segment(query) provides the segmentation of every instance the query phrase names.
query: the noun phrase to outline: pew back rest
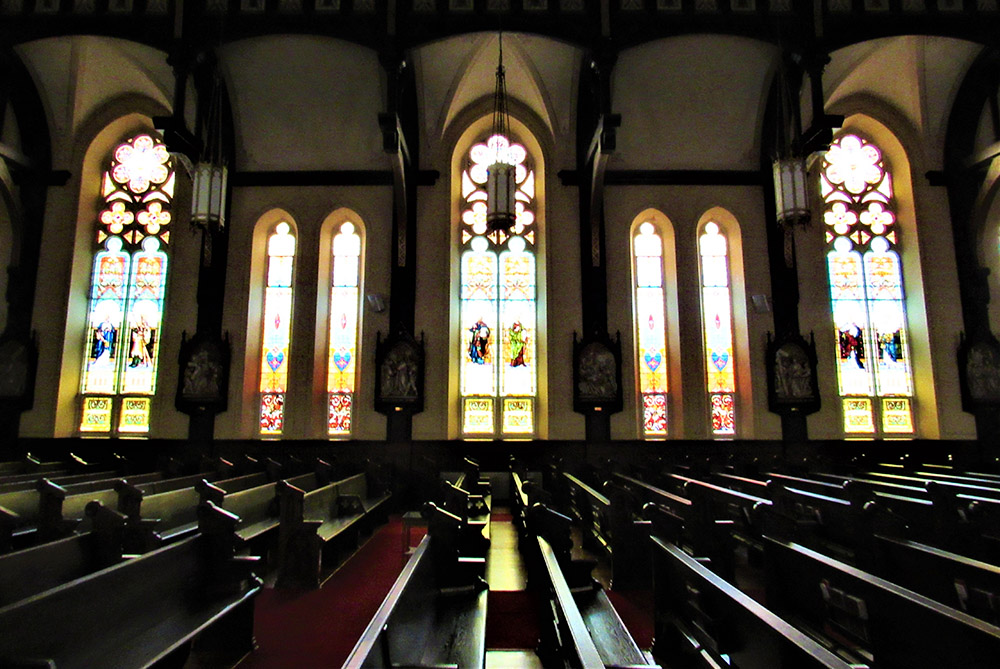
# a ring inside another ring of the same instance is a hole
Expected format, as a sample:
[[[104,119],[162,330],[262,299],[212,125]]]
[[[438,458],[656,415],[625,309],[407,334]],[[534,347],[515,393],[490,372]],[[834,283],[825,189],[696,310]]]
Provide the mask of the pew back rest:
[[[62,504],[62,518],[67,520],[74,519],[81,519],[84,517],[87,504],[93,501],[98,501],[105,506],[113,508],[117,508],[118,498],[118,493],[112,488],[92,492],[73,495],[67,495]]]
[[[198,481],[205,480],[211,482],[215,480],[217,476],[210,473],[202,473],[194,475],[157,480],[137,484],[130,479],[131,483],[141,490],[144,494],[149,495],[158,494],[193,487]]]
[[[225,495],[222,502],[222,508],[239,516],[241,526],[261,520],[265,518],[278,516],[278,510],[276,502],[276,483],[265,483],[258,486],[240,490]]]
[[[197,522],[197,506],[200,501],[200,495],[192,486],[184,489],[145,496],[142,501],[141,514],[142,519],[160,519],[156,529],[169,529]]]
[[[994,667],[1000,652],[1000,629],[900,586],[797,544],[765,537],[764,543],[767,578],[767,601],[775,610],[789,612],[816,626],[832,625],[872,651],[878,667]]]
[[[330,484],[308,492],[303,495],[303,520],[323,520],[337,516],[336,504],[339,493],[338,484]]]
[[[214,485],[223,490],[225,493],[230,494],[257,487],[269,483],[265,472],[258,472],[237,477],[213,482]]]
[[[96,537],[89,533],[72,536],[0,556],[0,608],[83,576],[96,570],[94,543]]]
[[[367,478],[364,473],[359,473],[337,482],[338,492],[341,495],[351,495],[359,497],[362,500],[368,500],[368,491]]]
[[[0,657],[11,659],[46,658],[53,660],[60,669],[99,666],[142,667],[152,663],[190,638],[216,616],[255,593],[260,581],[251,576],[236,593],[219,591],[214,573],[205,559],[204,538],[199,535],[52,589],[37,596],[0,609]]]
[[[656,634],[665,642],[668,634],[665,625],[678,625],[683,636],[694,639],[704,652],[726,666],[720,655],[730,655],[733,666],[844,669],[850,669],[848,663],[716,574],[672,543],[653,537]]]
[[[924,544],[906,540],[875,535],[874,542],[877,548],[880,573],[893,582],[931,598],[943,604],[969,613],[994,625],[1000,624],[1000,567]]]

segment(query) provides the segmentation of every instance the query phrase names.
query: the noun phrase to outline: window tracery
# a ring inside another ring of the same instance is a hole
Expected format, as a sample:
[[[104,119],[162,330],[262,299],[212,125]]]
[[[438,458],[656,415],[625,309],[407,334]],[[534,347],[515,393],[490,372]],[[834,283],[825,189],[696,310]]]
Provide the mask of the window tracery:
[[[900,249],[900,236],[894,210],[892,179],[881,151],[874,143],[854,134],[847,134],[837,139],[824,157],[820,182],[823,200],[829,286],[836,339],[836,360],[845,432],[849,434],[912,434],[914,430],[912,399],[913,389],[908,342]]]
[[[91,285],[85,358],[82,380],[83,408],[79,431],[94,434],[143,434],[149,431],[152,400],[155,391],[167,278],[171,215],[170,208],[175,188],[175,176],[170,156],[163,142],[148,134],[140,134],[116,146],[109,167],[102,176],[101,196],[105,205],[99,214]]]
[[[460,386],[462,434],[469,436],[531,436],[536,430],[537,365],[536,268],[535,174],[525,147],[496,135],[470,148],[461,176],[460,269],[460,301],[461,343]],[[509,232],[489,231],[486,223],[487,201],[487,169],[499,157],[515,167],[515,223]]]

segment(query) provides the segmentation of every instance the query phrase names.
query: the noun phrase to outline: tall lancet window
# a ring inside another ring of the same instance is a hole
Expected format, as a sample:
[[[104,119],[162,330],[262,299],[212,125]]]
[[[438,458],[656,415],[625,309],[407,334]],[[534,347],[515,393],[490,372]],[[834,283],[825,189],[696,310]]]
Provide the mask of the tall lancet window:
[[[641,403],[643,435],[648,438],[666,437],[668,430],[668,388],[663,254],[664,248],[662,237],[654,224],[647,221],[639,225],[637,233],[632,236],[634,292],[638,379]]]
[[[718,223],[710,221],[704,225],[699,236],[699,247],[706,381],[709,403],[712,435],[725,437],[735,435],[737,422],[735,395],[736,387],[728,242],[725,234]]]
[[[519,144],[508,144],[504,137],[494,136],[470,149],[461,178],[462,199],[460,231],[461,257],[460,328],[460,387],[463,434],[467,436],[519,437],[535,434],[537,390],[536,269],[535,174],[525,148]],[[509,232],[489,231],[487,227],[487,169],[498,157],[516,167],[516,222]]]
[[[338,226],[332,242],[332,261],[330,281],[328,375],[327,387],[328,393],[327,430],[331,437],[348,437],[351,432],[353,403],[355,388],[358,329],[361,238],[353,222],[344,222]]]
[[[293,295],[293,281],[296,240],[293,232],[287,222],[280,222],[274,228],[267,241],[266,280],[264,294],[261,354],[259,430],[262,436],[276,436],[282,433],[284,424],[285,394],[287,390]]]
[[[103,173],[101,193],[103,207],[98,217],[89,309],[82,387],[83,403],[80,432],[95,434],[142,434],[149,432],[151,405],[156,389],[157,371],[167,278],[171,214],[170,209],[175,183],[172,161],[163,142],[148,134],[139,134],[116,147],[107,170]]]
[[[891,177],[881,152],[875,144],[849,133],[836,140],[824,157],[821,177],[830,293],[836,339],[836,358],[845,432],[849,434],[913,434],[912,379],[909,357],[902,272],[899,253],[901,235],[895,218]]]

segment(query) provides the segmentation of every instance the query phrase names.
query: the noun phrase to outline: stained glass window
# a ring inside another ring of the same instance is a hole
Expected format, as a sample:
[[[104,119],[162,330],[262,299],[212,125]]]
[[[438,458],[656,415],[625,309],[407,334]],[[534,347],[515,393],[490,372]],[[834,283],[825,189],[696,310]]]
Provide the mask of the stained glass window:
[[[668,392],[663,255],[663,244],[661,236],[653,223],[647,221],[641,224],[632,239],[637,358],[638,378],[643,436],[654,438],[667,436],[668,427],[667,401]]]
[[[296,240],[288,223],[280,222],[275,227],[267,242],[266,282],[264,292],[263,326],[261,350],[260,399],[259,427],[261,435],[270,436],[280,435],[283,431],[285,394],[287,390],[293,291],[293,274]]]
[[[169,152],[160,140],[148,134],[140,134],[117,146],[101,182],[102,207],[96,226],[96,243],[90,292],[85,360],[81,383],[83,402],[80,432],[95,434],[143,434],[149,432],[152,397],[155,392],[167,277],[171,217],[170,208],[175,186],[175,176]]]
[[[827,251],[827,265],[836,342],[835,354],[845,433],[862,435],[913,434],[912,397],[912,376],[909,357],[901,262],[899,254],[900,236],[894,212],[891,177],[881,151],[875,144],[849,133],[837,139],[824,157],[821,178]]]
[[[460,334],[460,386],[463,434],[470,436],[529,436],[534,434],[537,387],[536,331],[536,280],[535,249],[537,230],[534,213],[535,193],[535,175],[525,148],[519,144],[510,144],[500,135],[472,147],[461,175],[462,210],[460,228],[461,241]],[[516,222],[509,232],[489,231],[486,224],[487,202],[487,169],[498,157],[516,168]]]
[[[332,241],[332,260],[330,281],[329,336],[327,390],[328,394],[327,427],[329,436],[350,436],[355,385],[358,327],[361,238],[353,223],[346,222],[339,225]]]
[[[701,294],[706,377],[712,433],[717,436],[733,436],[736,432],[735,395],[736,389],[728,242],[718,223],[709,221],[704,226],[699,237],[699,249],[702,295]]]

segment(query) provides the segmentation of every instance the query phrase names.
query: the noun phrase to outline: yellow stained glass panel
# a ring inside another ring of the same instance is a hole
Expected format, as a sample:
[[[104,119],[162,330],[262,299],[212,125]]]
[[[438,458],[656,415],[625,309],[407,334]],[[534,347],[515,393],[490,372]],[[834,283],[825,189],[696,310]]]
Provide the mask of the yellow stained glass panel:
[[[111,397],[85,397],[83,404],[83,413],[81,422],[80,431],[93,433],[108,432],[111,430],[111,420],[112,406],[113,402]]]
[[[465,398],[463,404],[463,429],[466,434],[492,434],[494,430],[494,407],[492,398]]]
[[[508,434],[531,434],[533,430],[533,402],[531,398],[503,398],[503,433]]]
[[[150,405],[150,398],[146,397],[126,397],[122,399],[122,404],[119,424],[117,430],[121,433],[146,433],[149,429]]]
[[[844,425],[845,432],[850,433],[863,433],[870,434],[875,432],[875,425],[873,417],[873,410],[871,398],[860,398],[852,397],[843,399]]]
[[[912,414],[910,408],[910,402],[909,398],[882,398],[882,430],[887,433],[904,434],[913,432]]]

